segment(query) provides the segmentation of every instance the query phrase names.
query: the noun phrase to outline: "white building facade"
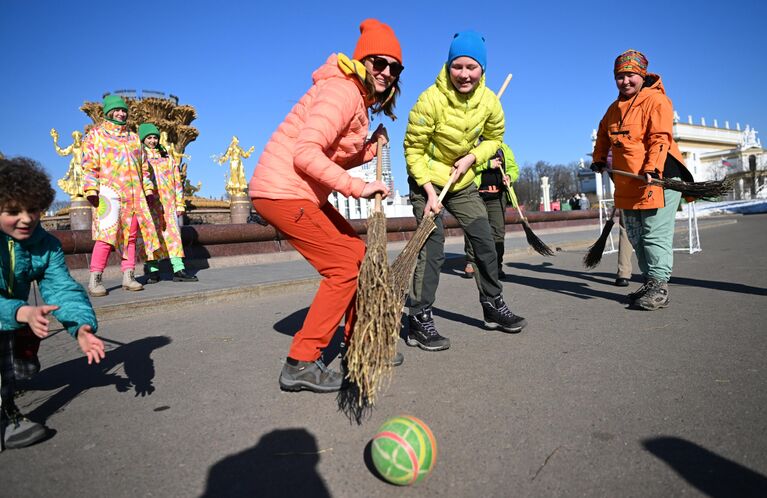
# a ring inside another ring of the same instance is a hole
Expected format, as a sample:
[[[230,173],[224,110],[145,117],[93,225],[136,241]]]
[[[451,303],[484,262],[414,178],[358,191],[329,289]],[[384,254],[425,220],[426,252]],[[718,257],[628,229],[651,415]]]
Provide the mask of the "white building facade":
[[[383,201],[384,213],[387,218],[400,217],[409,217],[413,215],[412,209],[408,197],[404,197],[394,190],[394,180],[391,170],[390,147],[387,143],[381,152],[382,164],[382,181],[387,184],[392,194]],[[344,196],[337,192],[332,192],[327,200],[347,219],[366,219],[373,210],[374,199],[356,199]],[[367,182],[374,181],[376,177],[376,158],[358,167],[348,170],[349,175],[362,179]]]

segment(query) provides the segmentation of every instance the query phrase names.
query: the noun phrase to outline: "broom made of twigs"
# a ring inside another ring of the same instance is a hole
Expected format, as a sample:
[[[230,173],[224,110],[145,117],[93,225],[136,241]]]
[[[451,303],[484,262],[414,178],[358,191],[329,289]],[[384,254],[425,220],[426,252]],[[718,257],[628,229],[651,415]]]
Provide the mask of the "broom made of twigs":
[[[681,192],[684,197],[691,197],[703,199],[720,197],[727,194],[733,188],[734,179],[728,178],[718,181],[691,182],[687,182],[679,180],[666,178],[662,179],[652,179],[649,183],[663,188]],[[607,169],[608,173],[646,181],[646,177],[619,170],[611,169]]]
[[[350,390],[357,406],[347,403],[346,409],[354,410],[375,404],[378,391],[390,382],[392,364],[396,349],[399,327],[401,305],[393,293],[386,249],[387,236],[385,216],[382,207],[382,196],[379,192],[375,197],[374,209],[368,219],[367,246],[366,252],[360,268],[357,285],[356,308],[357,316],[352,337],[345,356],[348,379],[352,385]],[[379,137],[376,170],[376,179],[380,182],[382,175],[382,160],[383,138]]]
[[[519,207],[516,195],[512,185],[507,181],[504,173],[504,183],[513,206],[517,209],[520,218],[523,226],[528,244],[538,253],[545,256],[553,256],[554,254],[553,250],[548,246],[535,234],[526,218]],[[512,78],[511,72],[506,78],[498,94],[499,100],[505,91]]]
[[[584,266],[589,269],[596,267],[600,263],[606,244],[608,238],[614,225],[613,219],[617,208],[613,207],[609,217],[605,224],[599,237],[595,243],[589,248],[583,259]]]
[[[432,231],[436,229],[436,224],[434,219],[439,213],[431,212],[421,220],[412,237],[391,265],[390,272],[393,291],[401,309],[404,304],[420,251],[430,235]],[[441,205],[451,186],[456,179],[456,174],[457,170],[453,170],[447,182],[441,191],[438,200],[438,205]]]
[[[437,227],[434,221],[435,213],[429,213],[429,216],[424,217],[411,238],[392,264],[391,269],[392,284],[395,294],[398,298],[400,305],[404,304],[420,251],[431,233]],[[443,188],[440,194],[438,201],[440,205],[448,192],[453,182],[457,179],[454,170],[447,183]],[[499,100],[508,86],[512,78],[512,74],[510,72],[505,79],[503,84],[497,95]]]
[[[513,206],[516,209],[521,220],[526,237],[528,243],[535,251],[544,256],[554,256],[554,251],[537,236],[532,229],[528,221],[520,209],[516,195],[512,185],[504,177],[504,183]]]

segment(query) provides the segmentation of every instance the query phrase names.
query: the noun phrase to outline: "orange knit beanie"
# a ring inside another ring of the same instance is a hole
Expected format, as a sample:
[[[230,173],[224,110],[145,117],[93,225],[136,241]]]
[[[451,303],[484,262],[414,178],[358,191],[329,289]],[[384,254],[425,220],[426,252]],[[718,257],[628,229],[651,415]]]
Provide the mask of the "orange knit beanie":
[[[392,57],[402,64],[402,54],[400,44],[390,26],[372,18],[363,21],[360,25],[360,36],[353,54],[354,59],[360,61],[368,56],[375,55],[384,55]]]

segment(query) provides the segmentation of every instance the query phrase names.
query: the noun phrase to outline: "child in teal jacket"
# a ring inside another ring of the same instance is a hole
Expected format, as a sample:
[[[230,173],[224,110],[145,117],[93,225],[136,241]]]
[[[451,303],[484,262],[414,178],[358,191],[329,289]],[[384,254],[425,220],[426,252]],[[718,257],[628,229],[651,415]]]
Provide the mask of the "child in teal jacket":
[[[78,342],[89,363],[98,362],[105,356],[103,342],[94,335],[97,329],[95,313],[82,286],[72,279],[66,266],[60,242],[39,225],[41,213],[50,206],[55,195],[48,176],[36,163],[26,158],[0,159],[0,427],[2,447],[19,448],[31,445],[45,438],[48,432],[45,426],[31,421],[20,413],[13,400],[15,387],[14,356],[14,343],[22,339],[31,340],[34,352],[31,360],[36,363],[36,348],[38,341],[48,335],[48,314],[52,313]],[[32,281],[38,282],[41,295],[46,304],[33,306],[27,303]]]

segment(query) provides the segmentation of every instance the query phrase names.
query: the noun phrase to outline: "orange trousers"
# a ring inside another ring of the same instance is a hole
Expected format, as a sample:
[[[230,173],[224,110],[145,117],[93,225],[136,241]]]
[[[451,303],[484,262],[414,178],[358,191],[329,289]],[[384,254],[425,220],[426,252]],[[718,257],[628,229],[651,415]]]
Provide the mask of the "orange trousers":
[[[345,340],[350,339],[355,319],[355,307],[357,280],[360,266],[365,254],[365,245],[352,227],[331,204],[326,203],[320,207],[307,200],[278,200],[255,198],[251,202],[258,213],[284,235],[286,239],[323,277],[301,329],[295,334],[288,357],[301,361],[315,361],[331,341],[343,317],[345,317]]]

